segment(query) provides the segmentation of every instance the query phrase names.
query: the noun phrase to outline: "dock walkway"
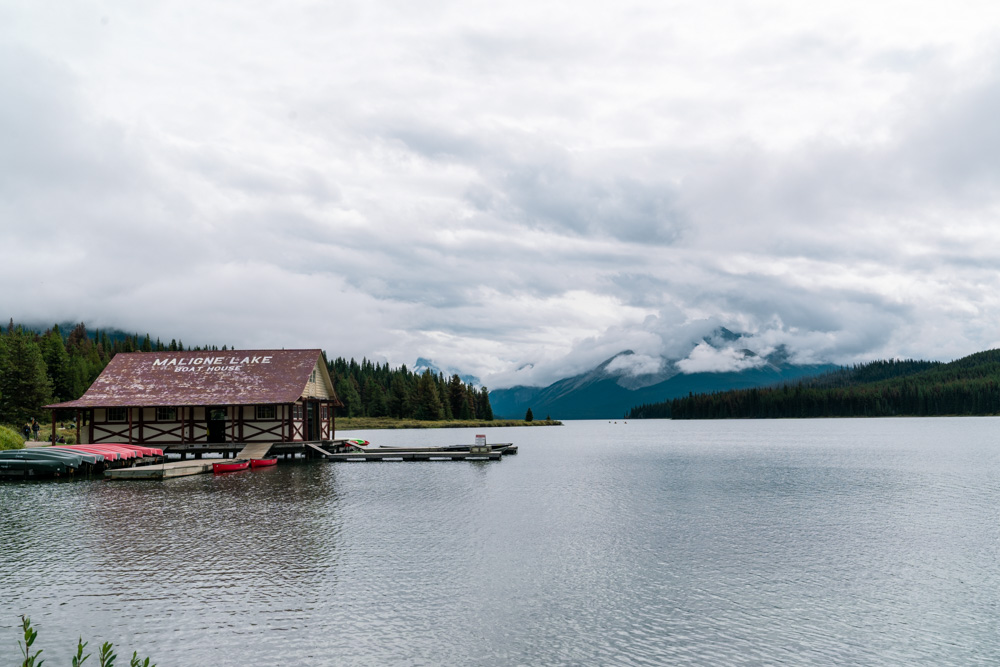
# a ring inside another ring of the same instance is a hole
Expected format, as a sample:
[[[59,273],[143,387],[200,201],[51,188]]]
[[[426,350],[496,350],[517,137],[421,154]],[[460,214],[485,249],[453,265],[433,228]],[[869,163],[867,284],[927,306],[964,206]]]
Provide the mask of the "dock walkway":
[[[496,450],[482,453],[466,451],[422,451],[390,450],[380,451],[376,449],[354,452],[329,454],[325,455],[328,461],[358,462],[365,461],[429,461],[438,460],[442,461],[487,460],[501,460],[502,452]]]
[[[136,467],[105,470],[104,474],[105,478],[114,480],[135,479],[165,479],[212,472],[213,460],[189,460],[185,461],[175,461],[159,464]]]
[[[272,447],[273,443],[248,443],[236,456],[237,459],[261,459],[265,458]]]
[[[331,452],[318,446],[311,446],[316,453],[330,461],[356,462],[365,461],[431,461],[500,460],[503,456],[517,453],[517,447],[508,442],[479,448],[471,446],[427,447],[386,447],[369,449],[360,447],[350,447],[348,451],[339,451]]]
[[[355,462],[368,461],[451,461],[500,460],[503,456],[517,453],[517,447],[508,443],[492,445],[486,449],[463,446],[416,448],[382,448],[364,449],[356,447],[346,452],[331,452],[315,443],[307,442],[303,445],[315,456],[324,458],[329,461]],[[104,471],[105,478],[113,480],[165,479],[212,472],[212,464],[225,459],[197,459],[175,461],[138,467],[111,469]],[[252,443],[242,448],[236,456],[241,459],[265,458],[272,447],[271,443]]]

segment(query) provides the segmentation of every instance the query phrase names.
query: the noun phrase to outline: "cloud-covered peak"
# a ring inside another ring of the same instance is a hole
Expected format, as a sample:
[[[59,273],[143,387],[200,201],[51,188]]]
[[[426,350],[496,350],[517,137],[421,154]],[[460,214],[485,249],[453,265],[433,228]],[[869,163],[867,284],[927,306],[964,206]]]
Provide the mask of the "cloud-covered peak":
[[[767,363],[765,359],[746,350],[740,350],[733,347],[718,348],[706,343],[699,343],[686,358],[676,362],[676,366],[685,374],[700,373],[738,372],[752,368],[761,367]]]
[[[634,377],[646,375],[653,375],[662,371],[665,359],[644,354],[636,354],[631,351],[627,351],[608,361],[604,368],[610,373]]]

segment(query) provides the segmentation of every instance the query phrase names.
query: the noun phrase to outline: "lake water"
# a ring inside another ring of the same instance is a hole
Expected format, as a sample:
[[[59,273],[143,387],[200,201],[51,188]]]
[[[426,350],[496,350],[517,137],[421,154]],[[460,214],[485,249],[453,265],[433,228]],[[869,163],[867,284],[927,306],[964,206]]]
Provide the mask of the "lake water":
[[[1000,418],[773,421],[585,421],[547,428],[342,432],[381,445],[469,444],[480,431],[492,442],[515,442],[521,451],[499,462],[358,463],[280,462],[277,468],[217,477],[204,475],[161,482],[0,483],[0,667],[18,664],[19,613],[31,616],[47,666],[68,664],[77,639],[115,642],[121,656],[138,650],[162,667],[204,665],[744,665],[996,665],[1000,656]]]

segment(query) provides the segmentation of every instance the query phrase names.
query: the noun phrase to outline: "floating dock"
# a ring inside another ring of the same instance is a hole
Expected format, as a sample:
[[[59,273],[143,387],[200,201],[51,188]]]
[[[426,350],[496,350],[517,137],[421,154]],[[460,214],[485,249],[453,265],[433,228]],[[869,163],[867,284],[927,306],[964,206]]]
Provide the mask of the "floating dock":
[[[337,441],[303,442],[308,457],[321,458],[333,462],[395,461],[495,461],[517,453],[517,447],[510,443],[493,444],[485,446],[460,445],[441,447],[385,447],[369,449],[350,444],[350,441],[336,440]],[[200,459],[182,460],[138,467],[110,469],[104,471],[105,478],[113,480],[160,480],[213,472],[213,464],[221,459]],[[235,458],[265,458],[273,445],[266,443],[254,443],[244,446]]]
[[[453,451],[444,450],[434,451],[427,449],[416,449],[410,450],[402,449],[377,448],[369,450],[361,450],[337,453],[325,452],[321,455],[329,461],[337,462],[388,461],[477,460],[501,460],[502,452],[498,450],[482,452],[474,452],[469,449]]]
[[[114,480],[137,479],[152,479],[159,480],[213,472],[213,463],[220,461],[218,458],[175,461],[154,465],[130,468],[109,469],[104,472],[105,478]],[[264,458],[271,447],[271,443],[252,443],[245,446],[236,458]]]
[[[109,469],[104,472],[105,478],[114,480],[137,479],[166,479],[212,472],[213,461],[209,459],[203,460],[176,461],[146,466],[130,468]]]
[[[319,446],[310,445],[315,454],[333,462],[392,461],[456,461],[479,460],[500,460],[503,456],[517,453],[517,447],[509,443],[484,446],[416,447],[407,448],[393,447],[383,447],[369,449],[355,446],[337,447],[337,451],[331,452]]]

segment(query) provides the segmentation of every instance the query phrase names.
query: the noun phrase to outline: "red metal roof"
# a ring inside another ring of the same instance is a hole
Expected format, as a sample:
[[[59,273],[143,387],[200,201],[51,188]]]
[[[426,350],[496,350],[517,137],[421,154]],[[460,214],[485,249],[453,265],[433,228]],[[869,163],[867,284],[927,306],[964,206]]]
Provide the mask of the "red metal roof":
[[[293,403],[303,396],[312,371],[322,358],[322,350],[249,350],[178,352],[121,353],[116,355],[102,373],[80,399],[47,406],[51,408],[68,408],[279,404]],[[320,363],[321,375],[320,382],[326,383],[331,396],[336,401],[325,363]]]

